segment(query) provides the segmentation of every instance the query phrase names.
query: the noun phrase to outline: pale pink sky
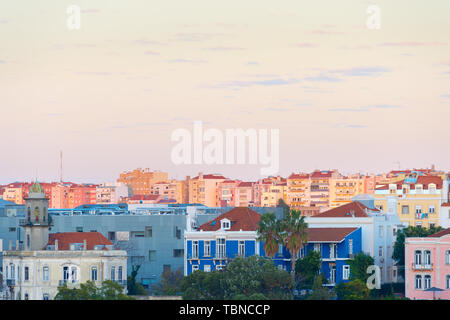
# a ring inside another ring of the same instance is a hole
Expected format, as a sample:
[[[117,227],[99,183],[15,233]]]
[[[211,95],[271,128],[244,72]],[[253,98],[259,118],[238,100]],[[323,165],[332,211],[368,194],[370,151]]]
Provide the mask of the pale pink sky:
[[[64,180],[99,182],[115,180],[121,171],[141,167],[169,171],[171,177],[180,178],[200,172],[220,172],[232,178],[258,179],[260,166],[239,166],[175,165],[171,163],[171,132],[178,128],[192,129],[192,121],[201,120],[207,128],[280,129],[280,175],[287,175],[293,171],[336,168],[343,172],[380,172],[398,168],[397,160],[403,168],[435,166],[450,171],[449,159],[450,53],[450,1],[431,2],[406,0],[388,1],[270,1],[266,0],[118,1],[107,0],[71,1],[17,1],[0,2],[0,125],[2,136],[0,164],[0,183],[29,179],[55,180],[59,179],[59,149],[64,151]],[[381,29],[372,31],[366,27],[367,8],[372,3],[381,8]],[[68,5],[81,6],[81,30],[69,30],[66,25]]]

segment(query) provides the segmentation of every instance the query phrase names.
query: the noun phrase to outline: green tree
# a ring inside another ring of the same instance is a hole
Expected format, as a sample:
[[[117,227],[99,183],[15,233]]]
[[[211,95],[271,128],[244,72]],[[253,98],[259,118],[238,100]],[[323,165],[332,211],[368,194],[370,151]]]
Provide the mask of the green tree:
[[[321,266],[321,254],[314,251],[310,251],[305,257],[297,260],[296,265],[296,279],[297,289],[311,289],[316,278],[319,273]]]
[[[404,266],[405,268],[405,239],[408,237],[426,237],[430,235],[443,230],[443,228],[439,226],[439,227],[424,228],[420,226],[409,226],[409,227],[402,229],[398,231],[396,237],[396,241],[394,245],[394,249],[392,257],[396,262],[397,266],[399,266],[399,275],[404,278],[405,271]]]
[[[278,207],[282,207],[283,209],[283,218],[284,218],[289,215],[290,209],[289,205],[287,205],[285,201],[281,198],[280,198],[278,202]]]
[[[283,242],[284,246],[288,249],[291,255],[291,273],[293,281],[295,281],[295,269],[297,257],[300,250],[307,242],[308,234],[307,236],[308,224],[304,220],[304,216],[301,216],[300,211],[295,210],[291,210],[290,214],[282,220],[281,225],[281,235]]]
[[[268,299],[291,299],[292,280],[287,271],[277,269],[272,260],[260,256],[238,257],[229,263],[223,271],[214,271],[210,272],[196,271],[183,279],[181,287],[183,294],[183,299],[202,300],[214,300],[237,299],[261,299],[264,297]]]
[[[322,275],[316,275],[313,282],[312,289],[312,293],[308,295],[307,299],[310,300],[331,300],[333,297],[333,291],[322,285],[323,283],[323,279]]]
[[[365,282],[364,282],[359,279],[356,279],[346,283],[342,282],[337,285],[335,289],[337,296],[338,300],[365,300],[369,298],[370,291],[367,287]]]
[[[127,278],[127,290],[129,295],[148,295],[148,292],[141,283],[136,282],[136,278],[141,265],[133,265],[131,274]]]
[[[174,272],[167,270],[162,273],[162,274],[160,283],[153,286],[154,292],[158,295],[163,295],[170,296],[177,295],[181,290],[181,283],[183,279],[183,274],[181,270],[177,270]]]
[[[350,279],[353,280],[359,280],[363,282],[364,283],[366,283],[369,276],[371,275],[367,273],[367,268],[372,265],[374,265],[374,261],[373,257],[362,252],[358,252],[354,257],[354,258],[347,260],[348,265],[349,263],[350,269]]]
[[[123,287],[116,282],[109,280],[105,280],[99,288],[95,283],[96,282],[88,281],[85,283],[81,283],[79,288],[68,288],[66,283],[62,286],[58,287],[58,292],[56,296],[55,295],[55,300],[134,300],[134,298],[130,297],[123,293]]]
[[[275,214],[271,213],[263,214],[258,224],[257,232],[258,236],[257,240],[264,242],[264,249],[267,256],[271,258],[275,256],[278,251],[278,245],[282,242],[280,234],[280,229],[281,225],[278,219],[276,219]]]

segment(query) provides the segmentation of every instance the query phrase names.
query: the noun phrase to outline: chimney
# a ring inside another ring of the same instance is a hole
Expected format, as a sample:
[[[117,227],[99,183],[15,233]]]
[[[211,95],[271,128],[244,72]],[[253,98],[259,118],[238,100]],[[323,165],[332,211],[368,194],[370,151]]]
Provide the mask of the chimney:
[[[53,250],[58,251],[58,241],[59,240],[55,239],[55,245],[54,243],[55,249]]]
[[[87,242],[85,238],[83,241],[83,250],[87,250]]]

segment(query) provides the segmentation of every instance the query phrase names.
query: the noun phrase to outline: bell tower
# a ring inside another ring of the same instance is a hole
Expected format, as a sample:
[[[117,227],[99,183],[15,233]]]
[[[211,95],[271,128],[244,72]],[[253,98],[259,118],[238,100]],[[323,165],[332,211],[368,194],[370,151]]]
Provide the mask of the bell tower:
[[[48,198],[46,198],[44,190],[38,182],[35,182],[31,187],[27,198],[25,198],[26,206],[26,213],[25,220],[21,221],[21,225],[24,229],[24,251],[31,251],[42,250],[48,242],[49,230],[50,224],[48,218]]]

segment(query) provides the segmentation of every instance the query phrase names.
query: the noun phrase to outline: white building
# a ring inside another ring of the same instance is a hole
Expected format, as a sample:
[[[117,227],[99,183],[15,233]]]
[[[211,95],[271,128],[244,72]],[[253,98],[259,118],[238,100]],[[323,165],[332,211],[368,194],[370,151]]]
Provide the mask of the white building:
[[[398,271],[392,258],[397,230],[404,227],[395,213],[386,213],[374,208],[374,200],[372,196],[368,195],[360,195],[353,198],[353,202],[329,210],[317,215],[305,219],[309,228],[338,227],[362,227],[362,251],[373,257],[376,265],[380,267],[381,275],[381,283],[398,282]]]
[[[126,291],[127,263],[127,255],[126,251],[115,249],[113,244],[100,233],[96,232],[73,232],[49,234],[50,223],[48,213],[48,201],[45,197],[44,191],[39,184],[35,183],[30,190],[29,196],[26,200],[26,218],[20,224],[24,229],[25,241],[23,250],[16,245],[16,250],[3,251],[3,298],[9,299],[40,300],[54,299],[58,291],[58,286],[65,284],[73,287],[90,280],[99,285],[105,280],[118,281]]]

